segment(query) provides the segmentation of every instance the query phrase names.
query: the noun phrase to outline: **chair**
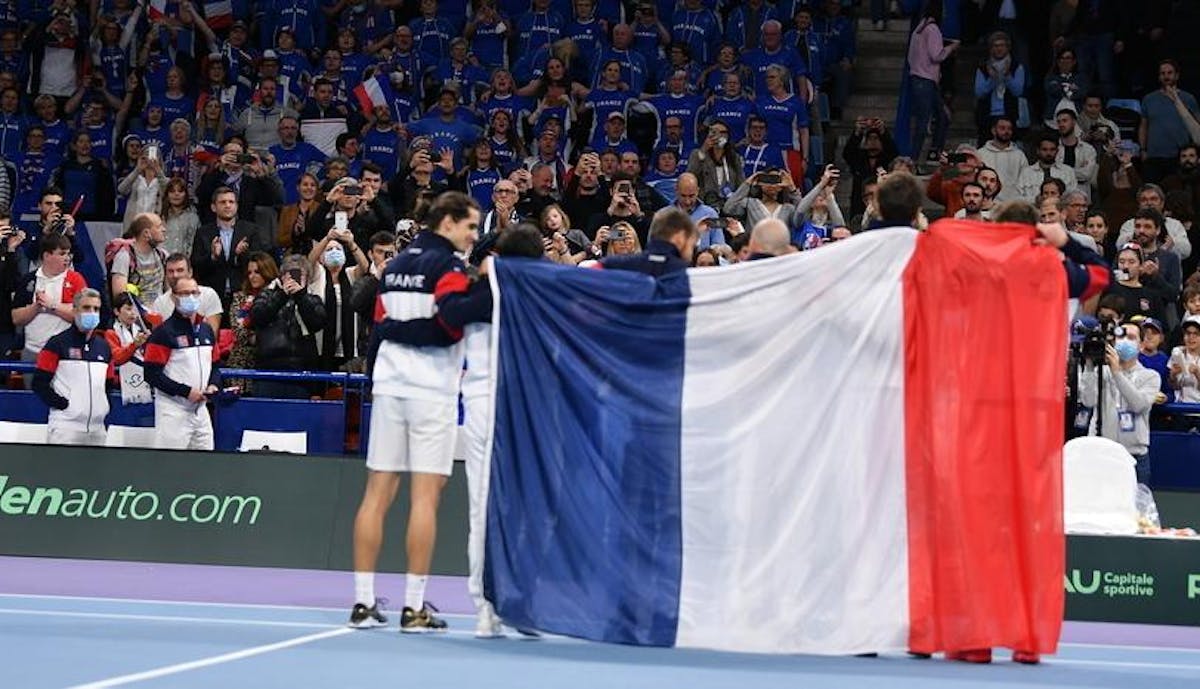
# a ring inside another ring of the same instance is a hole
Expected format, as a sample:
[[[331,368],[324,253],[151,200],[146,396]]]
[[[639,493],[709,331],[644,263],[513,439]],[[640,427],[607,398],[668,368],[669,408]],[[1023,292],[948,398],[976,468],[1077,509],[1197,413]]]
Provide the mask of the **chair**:
[[[155,429],[151,427],[125,426],[119,425],[108,425],[106,446],[111,447],[146,448],[156,448]]]
[[[38,423],[27,423],[0,421],[0,443],[47,444],[47,425]]]
[[[296,432],[281,432],[248,430],[243,431],[241,444],[239,448],[240,452],[269,451],[302,454],[308,454],[308,434],[302,431]]]
[[[1134,534],[1138,532],[1138,510],[1136,505],[1137,483],[1134,458],[1119,444],[1106,438],[1094,437],[1075,438],[1066,444],[1063,452],[1064,507],[1064,525],[1067,533]]]

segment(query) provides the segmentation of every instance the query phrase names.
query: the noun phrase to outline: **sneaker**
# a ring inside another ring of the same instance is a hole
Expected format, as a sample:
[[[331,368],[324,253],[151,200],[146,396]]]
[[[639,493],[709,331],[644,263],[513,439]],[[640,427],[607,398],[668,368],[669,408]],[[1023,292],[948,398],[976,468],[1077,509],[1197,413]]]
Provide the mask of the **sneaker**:
[[[386,626],[388,622],[387,618],[381,613],[382,601],[377,599],[374,605],[368,607],[361,603],[356,603],[353,607],[347,626],[358,629],[366,629]]]
[[[401,613],[400,631],[404,633],[424,633],[445,631],[448,623],[432,614],[438,610],[427,601],[419,611],[406,606]]]
[[[494,638],[504,638],[504,634],[500,620],[493,610],[490,604],[485,604],[478,612],[475,633],[475,637],[483,639]]]

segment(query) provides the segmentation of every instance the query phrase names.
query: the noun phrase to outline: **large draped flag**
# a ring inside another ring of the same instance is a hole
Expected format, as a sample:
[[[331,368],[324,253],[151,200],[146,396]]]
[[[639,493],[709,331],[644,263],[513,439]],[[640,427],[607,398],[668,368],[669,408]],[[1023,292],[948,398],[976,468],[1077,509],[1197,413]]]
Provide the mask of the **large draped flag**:
[[[496,299],[493,380],[495,405],[484,590],[506,623],[606,642],[757,652],[842,654],[899,649],[930,652],[998,646],[1049,653],[1055,650],[1063,612],[1064,537],[1062,529],[1061,456],[1068,292],[1060,257],[1053,248],[1033,246],[1031,227],[942,221],[922,235],[907,229],[880,230],[801,254],[719,268],[696,269],[658,281],[640,274],[577,269],[519,259],[496,261],[490,276]]]

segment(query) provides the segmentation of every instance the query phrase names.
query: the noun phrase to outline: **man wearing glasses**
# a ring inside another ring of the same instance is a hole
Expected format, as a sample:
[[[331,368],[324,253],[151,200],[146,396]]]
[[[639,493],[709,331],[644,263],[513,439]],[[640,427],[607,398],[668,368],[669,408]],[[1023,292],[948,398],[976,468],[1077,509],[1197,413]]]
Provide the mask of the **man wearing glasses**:
[[[171,291],[176,310],[152,332],[145,348],[144,367],[146,379],[157,392],[155,399],[156,447],[169,449],[212,450],[214,446],[213,428],[206,404],[210,396],[217,392],[218,371],[215,333],[199,313],[201,292],[198,283],[191,277],[181,277],[175,283]]]
[[[515,183],[507,179],[501,179],[494,187],[492,193],[493,209],[486,213],[482,222],[480,232],[481,242],[510,226],[514,226],[520,219],[516,211],[516,205],[519,199],[519,193]]]

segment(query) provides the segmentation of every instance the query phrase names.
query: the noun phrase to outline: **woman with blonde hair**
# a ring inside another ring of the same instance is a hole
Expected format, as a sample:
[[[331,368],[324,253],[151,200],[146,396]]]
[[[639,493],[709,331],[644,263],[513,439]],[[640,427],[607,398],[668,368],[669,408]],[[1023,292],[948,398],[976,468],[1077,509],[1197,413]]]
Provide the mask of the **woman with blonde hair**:
[[[642,253],[642,248],[636,230],[629,222],[620,221],[613,224],[609,229],[606,255],[624,255]]]

